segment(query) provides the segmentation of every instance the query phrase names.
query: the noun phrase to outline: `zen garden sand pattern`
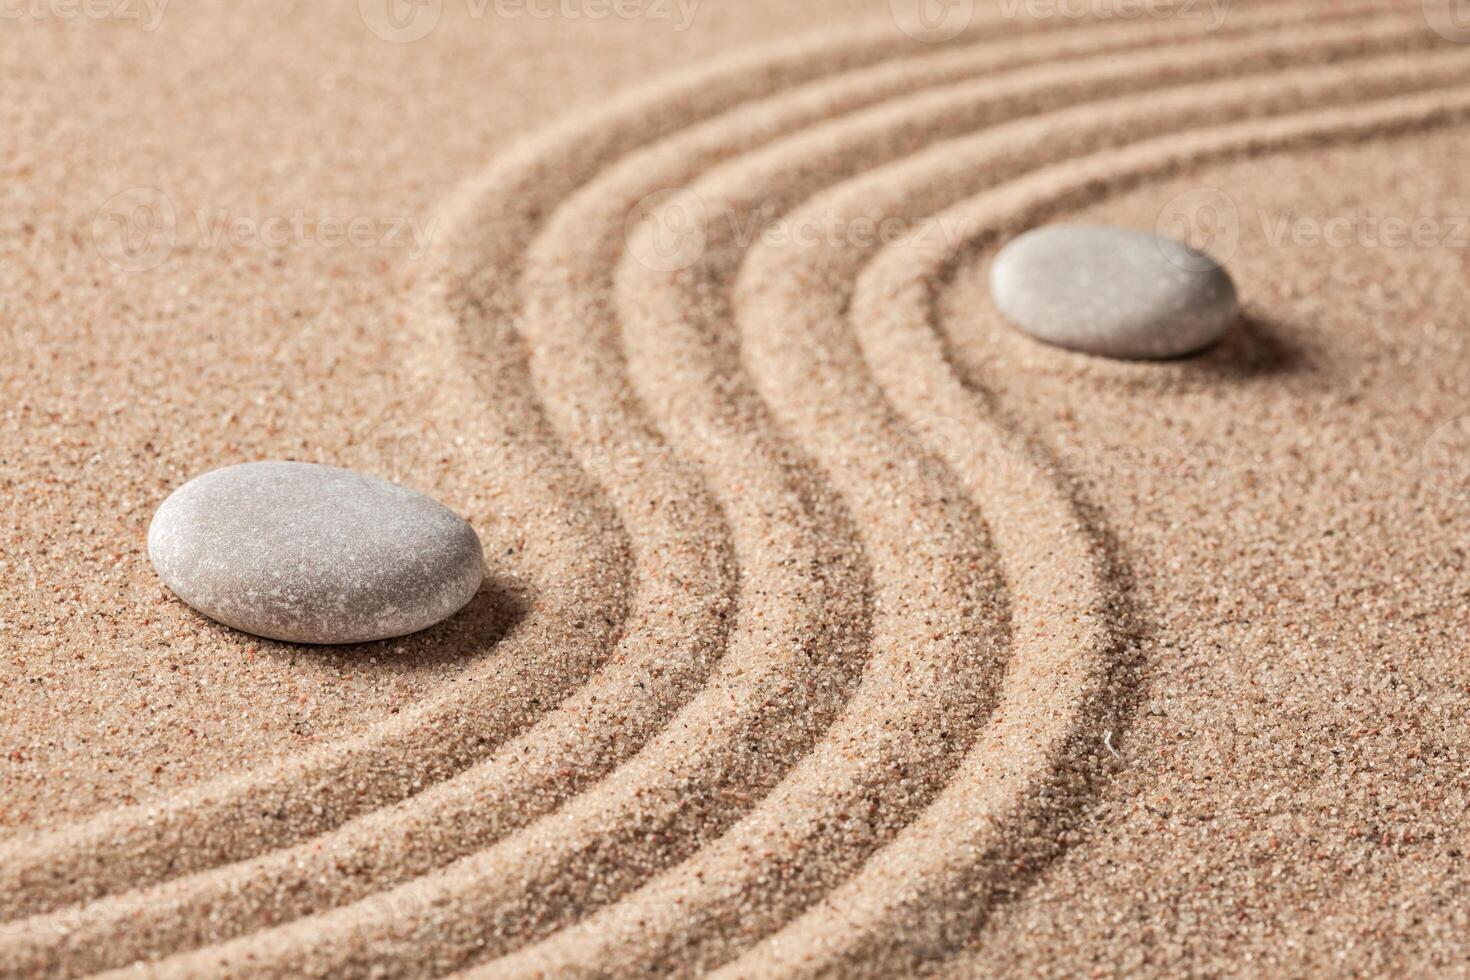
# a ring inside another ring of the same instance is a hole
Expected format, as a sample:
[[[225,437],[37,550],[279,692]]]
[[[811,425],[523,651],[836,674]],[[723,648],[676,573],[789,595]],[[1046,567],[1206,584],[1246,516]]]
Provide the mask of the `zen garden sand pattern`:
[[[1219,15],[1059,16],[1023,4],[973,4],[957,30],[919,31],[888,0],[704,0],[684,18],[519,17],[446,4],[416,31],[337,5],[244,5],[202,0],[152,25],[25,16],[1,33],[2,265],[5,523],[0,561],[0,977],[1453,975],[1470,967],[1469,787],[1470,477],[1464,434],[1470,247],[1454,229],[1470,208],[1470,49],[1419,0],[1237,0]]]

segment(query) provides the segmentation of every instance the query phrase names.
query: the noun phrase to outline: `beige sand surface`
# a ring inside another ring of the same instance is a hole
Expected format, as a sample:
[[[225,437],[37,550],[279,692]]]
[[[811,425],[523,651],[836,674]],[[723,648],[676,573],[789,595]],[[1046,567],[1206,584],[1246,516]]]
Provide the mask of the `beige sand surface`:
[[[1435,0],[1264,0],[1140,14],[1137,4],[977,4],[966,30],[942,44],[905,35],[905,0],[427,4],[435,29],[412,41],[369,2],[90,6],[26,0],[0,20],[0,490],[0,976],[73,976],[134,967],[165,976],[1470,975],[1470,570],[1470,407],[1463,390],[1470,363],[1470,48],[1430,29]],[[425,489],[469,516],[486,544],[489,586],[464,614],[421,636],[362,648],[306,649],[249,638],[203,620],[167,594],[147,564],[143,531],[168,489],[210,467],[275,456],[356,466]],[[1216,351],[1165,365],[1106,362],[1036,345],[1001,322],[984,286],[995,247],[1024,228],[1060,217],[1190,233],[1229,261],[1248,315]]]

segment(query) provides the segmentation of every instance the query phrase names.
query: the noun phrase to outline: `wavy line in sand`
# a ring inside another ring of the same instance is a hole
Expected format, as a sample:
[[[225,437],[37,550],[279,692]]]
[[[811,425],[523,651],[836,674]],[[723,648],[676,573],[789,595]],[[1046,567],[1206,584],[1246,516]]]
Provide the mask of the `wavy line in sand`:
[[[555,852],[580,856],[582,844],[568,844],[556,827],[549,837],[538,834],[529,842],[519,838],[513,842],[518,846],[515,852],[478,856],[467,864],[477,865],[478,873],[468,867],[459,869],[460,882],[447,881],[430,886],[420,881],[414,884],[416,912],[409,917],[408,932],[425,928],[432,920],[437,947],[436,955],[454,957],[454,952],[445,953],[446,933],[467,943],[483,944],[492,952],[498,935],[496,915],[506,906],[497,905],[493,888],[474,887],[473,883],[492,870],[500,871],[515,867],[520,853],[545,854],[533,845],[544,844]],[[331,951],[322,950],[320,943],[313,951],[314,956],[324,955],[333,968],[363,969],[384,964],[382,959],[363,959],[361,953],[347,941],[352,935],[348,926],[362,928],[367,922],[375,935],[398,928],[383,912],[391,908],[398,915],[404,915],[404,906],[380,903],[377,912],[368,915],[366,921],[356,915],[367,910],[358,909],[343,917],[339,925],[344,931],[342,941],[330,940]],[[536,878],[530,882],[521,877],[511,888],[499,890],[503,896],[497,901],[523,902],[526,885],[562,889],[576,880],[559,881]],[[410,970],[436,965],[413,958],[422,954],[415,950],[396,950],[388,960],[394,968]],[[606,801],[597,801],[582,808],[584,815],[607,809]],[[257,949],[257,955],[249,961],[258,968],[265,949]],[[287,963],[270,958],[271,969],[285,969]],[[620,851],[621,859],[615,865],[621,867],[628,855]],[[871,439],[859,432],[859,439],[866,445]],[[292,969],[302,965],[293,958],[289,962]],[[847,419],[848,415],[838,412],[833,418]]]
[[[351,807],[326,792],[312,799],[312,789],[341,785],[345,776],[364,776],[349,769],[375,748],[410,755],[424,746],[399,741],[374,742],[368,738],[361,744],[333,747],[360,750],[349,754],[346,761],[310,757],[295,761],[285,776],[274,770],[254,774],[235,786],[215,787],[179,797],[161,812],[144,811],[144,821],[137,821],[138,810],[112,814],[43,841],[38,848],[29,841],[16,848],[15,860],[5,864],[22,883],[10,889],[0,888],[0,898],[8,893],[26,899],[35,897],[41,880],[60,885],[40,908],[50,908],[83,895],[112,892],[117,881],[141,884],[189,871],[192,867],[244,857],[257,850],[282,846],[294,839],[286,833],[274,838],[247,835],[209,852],[199,846],[201,836],[221,837],[214,823],[240,823],[239,805],[244,798],[247,810],[256,801],[271,805],[272,794],[261,789],[261,784],[295,793],[301,803],[351,815],[370,806]],[[127,922],[136,930],[138,903],[123,900],[87,919],[68,912],[52,923],[30,923],[9,932],[12,938],[18,934],[71,947],[73,954],[103,955],[111,959],[143,952],[127,942],[98,946],[92,941],[98,926],[105,930],[108,922]],[[866,36],[882,39],[878,42],[866,40],[858,44],[833,45],[828,52],[805,49],[796,57],[781,53],[759,62],[757,74],[763,79],[787,79],[819,74],[826,66],[865,62],[879,56],[892,56],[897,49],[912,46],[893,43],[886,35],[873,32]],[[736,59],[731,67],[696,73],[694,80],[676,88],[682,97],[698,92],[702,109],[741,94],[748,83],[750,58]],[[548,156],[563,161],[574,143],[577,152],[586,155],[587,147],[599,145],[580,127],[572,126],[543,140],[551,152],[531,153],[533,167]],[[436,730],[458,719],[459,709],[474,706],[462,688],[447,709],[417,720]],[[189,910],[202,895],[187,893],[173,896],[174,901],[157,901],[158,896],[150,896],[145,907],[150,910]],[[290,915],[292,910],[276,907],[277,888],[255,888],[268,904],[255,906],[256,916]],[[646,120],[648,98],[630,97],[625,119]],[[495,269],[515,268],[514,248],[507,254],[492,256],[502,261],[486,260],[485,267]],[[405,795],[401,789],[392,787],[372,799],[375,805],[389,804]],[[186,942],[200,942],[207,934],[177,928],[172,938]],[[312,899],[326,898],[315,889],[297,892],[297,908],[305,908]],[[536,447],[510,447],[511,458],[537,458]],[[530,197],[517,191],[506,195],[512,209],[522,206]],[[505,366],[481,364],[481,370],[500,375],[500,382],[505,385]],[[513,349],[512,338],[503,334],[491,346],[497,349]],[[483,243],[487,252],[492,252],[494,241],[515,243],[514,234]],[[307,825],[303,837],[324,829],[320,821]],[[210,924],[215,936],[225,929],[217,914]],[[282,852],[274,864],[291,866],[289,852]],[[282,820],[273,825],[283,831],[296,826],[292,820]],[[413,736],[418,733],[396,724],[394,734]],[[356,779],[358,799],[365,798],[361,778]],[[473,736],[475,746],[487,743],[482,732]],[[73,847],[78,836],[88,838],[86,847]],[[207,794],[222,791],[226,798],[222,803]],[[602,533],[600,540],[619,540],[616,534]],[[542,180],[537,190],[555,192]],[[603,127],[617,137],[619,125]],[[250,921],[249,917],[233,916],[229,922]],[[534,430],[539,419],[519,427]],[[196,859],[193,864],[177,859],[182,855]],[[259,884],[271,885],[274,879],[267,875]],[[563,166],[558,173],[565,175],[576,171]],[[504,186],[508,182],[491,179],[492,185]],[[570,612],[563,619],[580,618],[576,612]],[[616,138],[603,141],[616,149]],[[513,163],[496,171],[516,170]],[[61,854],[47,844],[59,843]],[[444,306],[456,303],[443,296]],[[230,892],[238,901],[240,888]],[[581,596],[584,602],[590,597],[583,590]],[[588,605],[579,612],[586,617]],[[595,771],[595,764],[583,766]],[[513,646],[504,652],[515,653]]]
[[[570,974],[595,962],[599,971],[648,969],[676,947],[685,964],[705,962],[691,955],[691,949],[749,940],[784,902],[807,901],[823,887],[809,881],[804,899],[800,894],[801,879],[819,865],[817,848],[826,859],[842,842],[800,836],[811,828],[798,826],[791,807],[782,808],[778,793],[761,808],[769,810],[629,900],[536,947],[493,965],[486,974],[513,975],[534,970],[551,975]],[[1013,633],[1027,639],[1047,634],[1040,624],[1092,622],[1093,647],[1102,642],[1100,590],[1078,590],[1071,571],[1088,568],[1085,540],[1077,538],[1078,519],[1056,487],[1019,448],[982,460],[983,482],[971,494],[977,502],[1006,501],[1005,512],[1034,513],[1036,519],[994,530],[1004,553],[1029,557],[1011,562],[1022,568],[1010,590],[1036,606],[1019,617]],[[1336,70],[1321,80],[1301,72],[1266,79],[1257,85],[1222,89],[1227,101],[1210,102],[1211,85],[1179,91],[1176,102],[1242,114],[1284,108],[1304,101],[1361,97],[1378,89],[1390,91],[1412,80],[1428,85],[1446,74],[1404,59],[1387,59],[1363,69]],[[991,181],[997,173],[990,165],[1014,159],[1015,147],[1032,145],[1029,137],[1055,129],[1067,122],[1086,124],[1097,134],[1138,139],[1139,132],[1117,127],[1125,121],[1150,122],[1155,131],[1191,118],[1190,113],[1156,119],[1152,101],[1124,100],[1116,112],[1106,103],[1003,128],[985,143],[997,148],[994,156],[979,161],[941,146],[931,155],[967,169],[966,179]],[[765,209],[787,189],[780,186],[784,175],[811,173],[810,160],[854,159],[839,155],[832,140],[823,148],[814,133],[811,145],[741,159],[733,177],[694,186],[712,210],[711,221],[718,226],[725,207]],[[747,291],[760,296],[807,297],[839,320],[846,293],[812,288],[834,277],[819,250],[792,249],[799,256],[775,256],[769,264],[784,274],[781,281],[756,279]],[[670,332],[702,306],[700,298],[719,292],[718,280],[734,262],[727,260],[723,271],[709,271],[668,289],[661,327]],[[774,303],[747,317],[750,324],[779,324],[779,332],[811,321],[810,310]],[[875,208],[872,202],[884,199],[864,183],[863,192],[843,197],[860,217],[876,218],[923,211]],[[824,334],[814,343],[793,342],[773,363],[797,362],[804,346],[822,350],[824,359],[832,359],[839,334]],[[786,873],[773,877],[767,868],[747,859],[757,841],[781,854]],[[973,421],[968,427],[977,445],[993,437],[1003,446],[1002,431]],[[902,377],[907,362],[897,350],[888,350],[886,362]],[[805,802],[817,827],[830,801],[813,803],[810,795]],[[945,190],[951,186],[929,171],[922,183]],[[913,376],[918,406],[923,406],[924,375]],[[656,274],[643,273],[645,291],[657,291]],[[836,210],[824,196],[826,214],[854,216],[854,211]],[[711,239],[711,253],[722,253],[727,242]],[[823,771],[823,791],[831,794],[831,771]],[[1056,540],[1058,528],[1074,531],[1071,539]],[[750,189],[744,197],[731,188],[742,184]],[[1314,82],[1304,97],[1299,83]],[[1278,87],[1289,93],[1270,102]],[[1351,84],[1361,70],[1364,76],[1358,88]],[[839,445],[852,435],[844,433],[833,439]],[[701,935],[698,925],[709,923],[710,933]],[[1463,73],[1464,59],[1457,59],[1453,66]],[[717,948],[708,955],[715,962],[721,955]],[[718,336],[719,324],[705,331]],[[823,388],[821,397],[831,399],[831,391]],[[1038,550],[1048,561],[1034,561]],[[856,248],[848,258],[861,258]]]
[[[487,753],[483,718],[504,716],[516,700],[501,687],[478,699],[474,675],[447,694],[353,738],[283,762],[177,794],[161,802],[119,809],[59,830],[0,843],[0,921],[22,917],[245,858],[316,836],[355,816],[412,796],[424,779],[405,780],[379,770],[378,757],[423,757],[431,768],[423,775],[429,782],[446,778]],[[494,350],[514,351],[521,247],[539,224],[544,206],[650,135],[678,129],[770,91],[901,56],[926,47],[882,29],[848,31],[820,45],[790,43],[682,73],[599,111],[571,119],[519,148],[458,196],[463,205],[449,211],[458,250],[436,254],[443,265],[424,291],[437,297],[429,316],[448,311],[481,319],[491,333],[471,352],[455,341],[451,349],[473,361],[477,375],[513,386],[522,367],[516,357],[500,364]],[[521,440],[521,433],[543,434],[547,429],[533,397],[522,426],[507,426],[491,444],[507,453],[493,462],[512,473],[528,469],[527,483],[572,481],[579,498],[595,496],[555,440]],[[578,542],[548,528],[544,539],[564,542],[585,559],[626,538],[602,515],[602,526]],[[559,621],[593,620],[594,590],[580,588],[581,609],[568,611]],[[508,640],[496,653],[535,666],[537,659]],[[606,562],[571,565],[584,576]],[[282,815],[262,824],[259,811]],[[577,508],[561,507],[556,513],[576,516]],[[466,284],[478,274],[472,296]]]
[[[408,799],[424,785],[459,773],[528,721],[522,716],[495,733],[484,730],[483,717],[507,718],[505,682],[480,692],[481,679],[474,673],[456,689],[354,738],[147,804],[112,811],[57,831],[0,843],[0,921],[38,914],[261,854],[312,838],[361,814]],[[552,203],[617,156],[638,145],[749,100],[823,77],[935,49],[884,29],[858,29],[817,44],[799,40],[680,74],[553,128],[521,147],[459,194],[463,207],[449,211],[459,251],[438,256],[446,265],[425,290],[440,300],[425,315],[469,306],[488,324],[511,324],[518,313],[519,251]],[[518,432],[544,433],[544,424],[534,406],[522,427],[504,430],[492,442],[506,453],[494,463],[510,473],[528,461],[539,478],[586,488],[580,474],[566,472],[565,460],[541,460],[547,442],[519,442]],[[1060,30],[1055,24],[980,24],[955,46]],[[627,551],[626,538],[600,513],[601,527],[578,544],[585,556],[620,541],[613,553]],[[381,771],[377,756],[423,757],[431,768],[409,780]],[[543,625],[606,620],[588,613],[594,594],[582,588],[583,608],[551,620],[535,619],[519,631],[533,634]],[[480,376],[515,385],[504,366],[471,356]],[[601,658],[566,655],[563,660],[582,673]],[[506,349],[514,349],[514,333],[496,329]],[[498,653],[535,658],[503,643]],[[452,377],[464,364],[441,358]],[[488,346],[470,352],[454,343],[455,353],[485,355]],[[573,566],[584,573],[606,562]],[[472,297],[463,286],[478,277]]]
[[[1019,720],[1031,705],[1056,703],[1055,679],[1022,670],[1007,678],[1000,723],[972,752],[961,775],[929,810],[853,879],[780,934],[761,944],[717,976],[853,976],[903,973],[959,948],[984,920],[990,896],[1016,869],[1017,860],[1036,856],[1035,846],[1014,839],[1013,828],[1038,821],[1069,794],[1064,760],[1097,758],[1097,741],[1053,716],[1040,728]],[[1048,169],[949,213],[950,218],[971,222],[977,237],[993,236],[1138,181],[1212,159],[1284,149],[1321,142],[1367,139],[1470,118],[1470,86],[1464,86],[1321,112],[1210,129],[1189,138],[1165,137]],[[932,322],[932,285],[961,251],[955,248],[938,264],[901,255],[864,275],[851,314],[873,363],[897,400],[920,412],[928,402],[914,402],[915,380],[884,359],[901,350],[928,365],[924,377],[951,390],[946,400],[956,412],[964,412],[964,390],[949,373]],[[973,409],[955,417],[982,421]],[[1470,67],[1462,54],[1462,78]]]
[[[59,830],[0,842],[0,921],[26,916],[244,858],[311,838],[357,815],[410,797],[426,781],[445,779],[486,754],[485,718],[505,717],[517,699],[502,685],[477,698],[479,678],[472,675],[451,691],[357,737],[276,764],[179,793],[157,803],[125,807]],[[506,210],[493,215],[450,215],[464,250],[436,256],[445,264],[424,291],[438,295],[436,314],[472,305],[504,342],[503,351],[516,351],[513,323],[520,245],[539,222],[542,194],[564,192],[636,143],[657,111],[655,125],[676,129],[779,87],[800,84],[823,75],[885,60],[922,47],[918,42],[895,39],[891,31],[850,31],[821,46],[790,44],[688,72],[548,131],[483,176],[490,185],[503,180],[537,181],[497,200]],[[533,398],[523,417],[513,403],[505,411],[524,426],[506,426],[489,445],[505,453],[492,461],[512,473],[527,471],[527,484],[571,482],[574,499],[595,499],[597,491],[570,465],[556,438],[536,439],[548,431]],[[585,561],[626,538],[604,512],[593,509],[595,529],[579,541],[569,541],[568,528],[547,527],[539,539],[563,542],[584,560],[570,566],[581,578],[607,563]],[[487,343],[474,359],[477,375],[514,386],[523,367],[514,356],[501,364]],[[464,295],[455,261],[471,255],[488,260],[475,266],[487,288],[471,300]],[[383,757],[423,757],[428,770],[410,780],[383,771],[377,760]],[[582,608],[569,610],[558,622],[594,621],[595,589],[576,589]],[[523,658],[522,665],[540,662],[512,636],[497,649],[498,659]],[[466,187],[459,199],[484,206],[491,198]],[[538,162],[554,156],[562,165],[549,171]],[[554,513],[576,517],[578,508],[562,506]],[[532,507],[527,526],[541,528]],[[282,815],[262,822],[260,812]]]
[[[263,924],[318,906],[332,894],[324,881],[319,888],[292,887],[288,891],[296,897],[283,909],[275,898],[281,893],[282,877],[289,877],[291,868],[298,868],[297,879],[310,882],[313,878],[302,866],[302,850],[321,856],[323,848],[303,845],[294,852],[284,851],[272,855],[272,859],[245,866],[215,882],[214,892],[226,894],[234,903],[230,909],[220,909],[218,900],[211,902],[210,889],[191,879],[190,886],[174,890],[174,894],[139,896],[99,909],[87,918],[65,915],[69,929],[31,929],[33,935],[51,936],[55,942],[81,952],[90,951],[94,959],[103,954],[112,959],[144,953],[147,949],[136,941],[149,933],[138,928],[140,914],[146,909],[153,920],[186,914],[190,910],[209,913],[209,931],[190,930],[185,923],[177,923],[173,932],[156,936],[155,948],[166,948],[171,943],[187,944],[228,935],[228,929]],[[867,72],[860,71],[814,87],[814,91],[783,98],[780,103],[788,112],[787,126],[794,127],[820,113],[837,111],[846,106],[859,106],[893,93],[907,91],[946,78],[959,77],[1012,64],[1023,64],[1058,56],[1100,45],[1074,36],[1085,32],[1071,32],[1057,43],[1021,58],[1003,51],[985,50],[978,53],[962,50],[922,59],[902,59],[900,63]],[[361,861],[346,859],[346,863],[356,874],[341,872],[344,861],[340,849],[334,848],[330,868],[338,869],[337,879],[356,880],[367,876],[367,871],[388,870],[388,861],[377,862],[379,867],[363,867]],[[398,810],[388,811],[402,823],[423,823],[413,817],[462,816],[454,810],[435,806],[440,800],[425,801],[424,814],[410,813],[406,817]],[[99,932],[106,933],[109,922],[128,921],[133,932],[122,937],[112,928],[112,942],[100,946],[94,940]],[[1125,48],[1139,45],[1136,32],[1125,36],[1112,27],[1106,31],[1114,45]],[[401,877],[426,870],[422,862],[408,860],[397,869]],[[1287,22],[1301,16],[1300,11],[1285,9],[1268,19]],[[598,759],[586,759],[584,742],[582,772],[595,773],[601,769]],[[500,384],[506,384],[506,366],[482,365],[482,370],[498,372]],[[384,820],[373,819],[359,830],[382,832]],[[513,263],[509,256],[496,254],[502,262],[486,262],[490,269]],[[501,336],[492,348],[503,349],[513,339],[500,330]],[[475,826],[488,836],[504,829],[482,823]],[[526,790],[528,781],[507,779],[501,784]],[[520,796],[535,799],[542,784],[534,784]],[[339,901],[351,897],[355,890],[349,886],[336,893]],[[152,876],[138,870],[136,852],[133,872],[145,882]],[[491,181],[492,185],[520,187],[518,181]],[[500,244],[514,241],[514,234],[490,240]],[[512,756],[525,757],[520,746],[509,751]],[[521,808],[532,814],[545,809],[533,806]],[[489,804],[482,794],[472,799],[479,804]],[[512,195],[519,204],[527,198],[518,192]],[[253,894],[257,898],[253,906],[243,899]],[[1341,13],[1345,19],[1356,14],[1350,10]],[[725,127],[711,126],[716,136]],[[187,870],[187,866],[174,866],[173,871]],[[207,827],[209,822],[201,817],[199,823]],[[1160,36],[1180,31],[1159,31]],[[510,371],[520,370],[513,362]],[[144,849],[144,857],[154,856]],[[769,127],[772,117],[765,116]],[[333,843],[341,845],[347,842],[338,840]],[[501,322],[491,318],[492,325]],[[628,456],[636,457],[636,449]],[[131,943],[118,940],[133,939]]]
[[[666,423],[666,420],[664,420],[664,423]]]

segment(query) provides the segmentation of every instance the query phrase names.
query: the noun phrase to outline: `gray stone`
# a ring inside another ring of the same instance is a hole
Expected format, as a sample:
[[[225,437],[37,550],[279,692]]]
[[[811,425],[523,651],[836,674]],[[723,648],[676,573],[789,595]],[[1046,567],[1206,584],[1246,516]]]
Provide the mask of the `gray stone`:
[[[228,467],[202,475],[178,488],[157,510],[148,533],[149,555],[160,577],[185,603],[214,620],[251,634],[298,643],[336,644],[372,641],[411,634],[438,623],[463,608],[478,591],[483,575],[483,549],[471,525],[447,508],[422,494],[373,477],[340,468],[292,462],[260,462]]]
[[[1136,230],[1082,225],[1057,225],[1026,232],[1003,248],[991,268],[991,287],[997,308],[1029,335],[1050,344],[1095,355],[1129,359],[1164,359],[1192,354],[1219,341],[1240,313],[1236,289],[1228,273],[1209,257],[1174,239]]]

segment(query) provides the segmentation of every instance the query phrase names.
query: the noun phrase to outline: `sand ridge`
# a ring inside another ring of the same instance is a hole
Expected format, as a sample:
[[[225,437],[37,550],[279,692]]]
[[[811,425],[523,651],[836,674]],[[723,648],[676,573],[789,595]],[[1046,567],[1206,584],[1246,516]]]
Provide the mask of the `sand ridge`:
[[[995,900],[1042,864],[1112,762],[1102,733],[1120,727],[1136,651],[1102,530],[1027,429],[952,376],[931,320],[932,291],[971,250],[1057,210],[1202,160],[1443,124],[1470,115],[1470,54],[1425,32],[1416,4],[1244,6],[1217,35],[1173,24],[1040,26],[1014,45],[1014,25],[983,26],[951,47],[916,46],[885,31],[790,44],[669,82],[525,143],[470,183],[453,204],[439,267],[412,299],[430,359],[455,376],[443,397],[493,407],[495,464],[513,469],[526,495],[510,503],[527,538],[538,540],[535,595],[491,662],[411,713],[305,758],[0,848],[0,949],[6,960],[61,976],[161,957],[160,975],[424,975],[471,967],[488,976],[725,972],[728,976],[904,974],[963,950]],[[933,247],[738,241],[747,218],[802,220],[944,215],[964,232]],[[676,199],[629,236],[628,214],[669,186],[693,192],[702,250],[688,268],[660,269],[643,250]],[[958,432],[982,455],[959,466],[935,433]],[[546,678],[531,694],[518,691],[526,671]]]

